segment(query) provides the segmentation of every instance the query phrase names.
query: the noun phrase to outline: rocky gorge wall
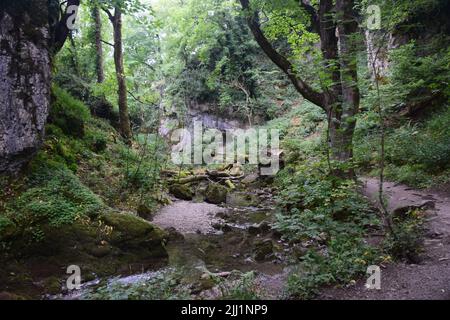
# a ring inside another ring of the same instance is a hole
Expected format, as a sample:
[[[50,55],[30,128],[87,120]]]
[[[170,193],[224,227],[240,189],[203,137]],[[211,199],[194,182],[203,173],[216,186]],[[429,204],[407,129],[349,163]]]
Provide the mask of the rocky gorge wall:
[[[15,172],[21,168],[35,153],[41,145],[44,135],[44,130],[49,110],[50,101],[51,57],[49,46],[50,40],[47,0],[37,0],[21,6],[22,1],[0,8],[0,146],[0,173]]]
[[[162,119],[159,131],[163,137],[169,138],[174,129],[184,128],[193,133],[194,123],[198,122],[202,123],[204,129],[216,129],[223,132],[227,130],[240,129],[248,129],[250,126],[248,120],[243,117],[238,117],[232,114],[220,114],[214,111],[214,106],[207,104],[191,103],[184,116],[174,112]],[[261,122],[260,120],[255,117],[251,122],[257,124]]]

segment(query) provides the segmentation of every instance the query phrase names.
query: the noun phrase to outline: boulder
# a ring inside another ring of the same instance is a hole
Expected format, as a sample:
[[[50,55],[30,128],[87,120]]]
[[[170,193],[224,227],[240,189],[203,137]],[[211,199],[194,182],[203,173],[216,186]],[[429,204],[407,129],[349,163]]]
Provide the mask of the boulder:
[[[258,180],[259,176],[257,173],[253,173],[251,174],[246,176],[241,182],[244,184],[248,185],[253,183]]]
[[[47,0],[42,0],[30,1],[25,5],[17,5],[18,1],[2,1],[0,24],[1,51],[0,60],[0,173],[17,173],[35,154],[39,149],[43,141],[46,122],[50,107],[51,62],[52,58],[49,45],[51,38],[49,24],[50,18]]]
[[[168,233],[168,239],[169,243],[171,241],[175,242],[179,241],[183,241],[185,239],[184,236],[173,227],[171,227],[164,230]]]
[[[403,206],[398,207],[393,210],[392,215],[394,218],[398,218],[402,219],[405,218],[408,213],[415,210],[430,210],[435,208],[435,202],[427,200],[428,201],[424,201],[419,204],[414,204]]]
[[[249,234],[254,235],[263,234],[268,233],[271,229],[271,227],[267,221],[263,221],[263,222],[249,226],[248,230]]]
[[[193,199],[194,193],[190,187],[186,185],[176,184],[172,185],[171,185],[169,189],[169,192],[177,198],[183,200],[189,201]]]
[[[153,212],[146,204],[140,204],[137,209],[137,214],[139,217],[144,219],[147,220],[151,219]]]
[[[225,203],[227,200],[228,189],[225,187],[219,184],[215,183],[210,183],[212,184],[209,184],[206,190],[205,195],[206,201],[213,204],[218,204]]]
[[[48,225],[40,225],[45,236],[41,241],[30,243],[20,238],[12,242],[8,256],[4,257],[0,254],[0,265],[5,266],[12,266],[7,269],[0,270],[0,282],[10,277],[11,270],[21,275],[18,285],[27,287],[28,283],[34,287],[36,283],[42,283],[46,293],[56,293],[60,292],[58,282],[51,278],[72,264],[80,265],[82,272],[83,282],[99,277],[107,277],[128,272],[139,272],[166,266],[168,255],[165,249],[167,234],[148,222],[133,215],[115,212],[104,212],[99,215],[99,219],[80,219],[58,228]],[[41,297],[37,290],[30,293],[32,299]],[[25,263],[16,264],[17,259],[27,258]],[[2,298],[9,299],[14,298],[4,294]],[[43,270],[37,274],[34,270]]]
[[[112,227],[112,231],[108,237],[111,244],[118,247],[123,250],[135,249],[139,250],[143,250],[147,249],[153,257],[162,257],[167,256],[164,246],[164,243],[167,238],[167,234],[157,227],[142,219],[130,214],[119,213],[111,212],[112,213],[103,214],[100,218],[106,225]]]

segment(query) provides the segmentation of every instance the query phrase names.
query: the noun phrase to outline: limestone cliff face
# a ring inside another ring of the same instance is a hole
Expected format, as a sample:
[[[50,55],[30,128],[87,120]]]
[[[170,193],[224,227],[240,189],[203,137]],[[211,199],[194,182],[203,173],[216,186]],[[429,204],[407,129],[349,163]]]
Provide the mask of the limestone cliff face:
[[[36,1],[29,1],[27,6],[13,5],[8,8],[0,8],[0,174],[15,172],[23,166],[35,153],[39,148],[43,139],[45,125],[49,110],[50,100],[51,56],[49,46],[50,41],[48,21],[47,0],[38,0]]]
[[[184,115],[180,115],[175,111],[170,112],[164,111],[170,116],[166,116],[162,119],[159,131],[162,136],[168,138],[175,129],[183,128],[188,130],[192,135],[194,128],[194,122],[201,123],[203,129],[215,129],[224,132],[228,130],[241,129],[249,129],[250,127],[248,119],[243,116],[237,116],[232,112],[219,114],[213,111],[218,107],[207,103],[201,104],[195,102],[191,102]],[[257,116],[253,116],[251,120],[253,124],[257,125],[264,121]]]
[[[448,13],[450,10],[450,2],[447,0],[439,0],[426,11],[420,10],[411,15],[409,19],[398,25],[393,32],[388,33],[384,30],[372,31],[366,31],[365,37],[368,57],[368,67],[372,72],[373,68],[372,63],[374,63],[376,68],[382,77],[387,76],[391,65],[390,54],[393,50],[414,40],[420,45],[424,45],[429,44],[431,38],[439,34],[450,36],[450,21],[448,18]]]

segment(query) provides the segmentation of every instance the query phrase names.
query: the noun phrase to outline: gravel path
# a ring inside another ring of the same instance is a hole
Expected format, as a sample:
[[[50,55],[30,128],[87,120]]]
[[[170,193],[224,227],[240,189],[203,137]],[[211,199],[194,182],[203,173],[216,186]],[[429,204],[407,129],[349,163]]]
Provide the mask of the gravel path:
[[[223,212],[227,209],[225,209],[213,204],[203,203],[197,203],[186,201],[177,201],[171,205],[164,207],[157,214],[151,222],[163,228],[174,228],[179,232],[183,234],[190,234],[199,232],[203,234],[213,233],[218,232],[212,226],[213,223],[221,221],[215,217],[217,213]]]
[[[427,230],[425,242],[423,261],[419,264],[407,264],[401,263],[389,265],[381,271],[381,290],[369,290],[365,288],[365,280],[358,281],[355,286],[339,289],[331,288],[323,291],[318,299],[354,299],[387,300],[395,299],[402,300],[414,300],[418,299],[437,300],[450,300],[450,195],[445,193],[438,193],[414,190],[405,186],[391,183],[385,183],[386,191],[389,201],[389,210],[413,204],[421,204],[425,201],[433,201],[436,206],[435,210],[430,210],[427,219]],[[366,179],[365,193],[372,199],[377,196],[378,188],[378,181],[374,179]]]

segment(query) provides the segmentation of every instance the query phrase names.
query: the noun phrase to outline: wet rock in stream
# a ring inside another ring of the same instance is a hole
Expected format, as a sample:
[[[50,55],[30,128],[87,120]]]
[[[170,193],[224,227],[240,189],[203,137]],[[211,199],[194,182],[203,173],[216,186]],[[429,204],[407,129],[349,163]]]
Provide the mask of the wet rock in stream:
[[[175,185],[171,185],[169,190],[172,195],[181,200],[185,200],[188,201],[193,199],[194,194],[192,190],[189,186],[185,185],[177,184],[173,184]]]
[[[214,223],[213,222],[212,227],[215,229],[224,232],[228,232],[232,231],[233,228],[229,224],[218,222]]]
[[[266,239],[262,240],[256,240],[254,243],[254,259],[259,262],[268,260],[272,258],[273,256],[274,247],[271,239]]]
[[[218,204],[225,203],[227,200],[228,189],[225,187],[219,184],[215,183],[212,183],[208,185],[208,186],[205,193],[206,201],[213,204]]]
[[[183,241],[185,239],[184,236],[173,227],[170,227],[164,230],[168,233],[168,241],[173,242],[179,241]]]
[[[248,227],[248,233],[252,235],[265,234],[271,231],[271,227],[269,223],[266,221],[264,221],[258,224],[254,224]]]

